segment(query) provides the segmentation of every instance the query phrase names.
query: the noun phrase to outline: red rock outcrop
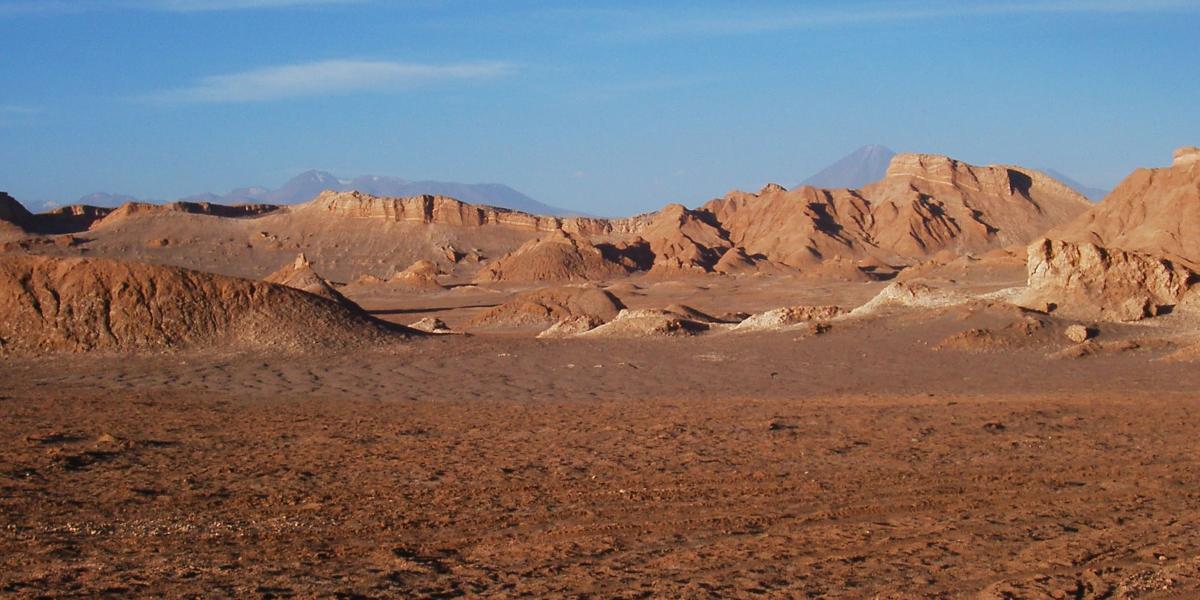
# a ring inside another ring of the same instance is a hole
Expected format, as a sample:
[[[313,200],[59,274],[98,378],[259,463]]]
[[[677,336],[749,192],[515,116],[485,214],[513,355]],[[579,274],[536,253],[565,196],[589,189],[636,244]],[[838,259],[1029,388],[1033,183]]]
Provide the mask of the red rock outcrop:
[[[727,233],[729,241],[748,255],[760,255],[776,263],[798,268],[810,267],[826,258],[838,256],[859,256],[870,253],[872,246],[865,232],[870,222],[870,203],[856,192],[848,190],[826,190],[804,187],[788,191],[779,186],[768,186],[756,194],[741,192],[731,192],[721,199],[711,201],[703,207]]]
[[[1077,219],[1046,234],[1048,238],[1032,244],[1027,252],[1028,288],[1023,302],[1039,305],[1057,305],[1064,312],[1096,319],[1134,320],[1153,316],[1190,299],[1200,266],[1200,237],[1195,234],[1200,224],[1200,150],[1186,147],[1175,152],[1171,168],[1139,169],[1126,178],[1104,201]]]
[[[634,222],[616,221],[582,217],[563,218],[535,215],[491,206],[471,205],[449,197],[428,195],[400,198],[377,197],[357,192],[339,192],[325,191],[308,203],[293,208],[296,213],[320,213],[345,217],[377,219],[400,222],[478,227],[496,225],[541,232],[565,231],[587,236],[629,232],[634,226]]]
[[[1192,147],[1176,151],[1173,165],[1168,168],[1138,169],[1119,184],[1105,200],[1077,219],[1045,234],[1052,239],[1093,244],[1099,246],[1165,258],[1182,264],[1193,270],[1200,270],[1200,210],[1200,151]]]
[[[1013,167],[977,167],[942,156],[904,154],[895,156],[885,179],[859,190],[825,190],[803,187],[789,191],[773,184],[756,193],[733,192],[702,207],[732,243],[749,255],[761,256],[771,262],[806,270],[834,258],[904,263],[945,251],[957,253],[978,252],[1015,243],[1026,244],[1047,230],[1083,213],[1090,205],[1084,197],[1039,172]]]
[[[1038,307],[1054,307],[1063,314],[1079,318],[1126,321],[1156,316],[1187,299],[1197,279],[1197,274],[1184,266],[1160,257],[1086,244],[1045,239],[1028,246],[1028,290],[1020,300],[1022,304]]]
[[[928,256],[946,248],[958,253],[975,252],[1016,244],[1027,244],[1053,227],[1071,220],[1090,208],[1091,204],[1085,197],[1040,172],[1011,166],[974,166],[943,156],[915,154],[903,154],[895,156],[884,179],[863,189],[862,194],[872,202],[871,223],[867,231],[872,241],[880,248],[902,257]]]
[[[724,232],[713,221],[712,215],[706,211],[694,211],[678,204],[670,204],[654,215],[650,221],[636,233],[648,243],[653,257],[651,272],[668,274],[709,272],[727,250],[732,247]]]

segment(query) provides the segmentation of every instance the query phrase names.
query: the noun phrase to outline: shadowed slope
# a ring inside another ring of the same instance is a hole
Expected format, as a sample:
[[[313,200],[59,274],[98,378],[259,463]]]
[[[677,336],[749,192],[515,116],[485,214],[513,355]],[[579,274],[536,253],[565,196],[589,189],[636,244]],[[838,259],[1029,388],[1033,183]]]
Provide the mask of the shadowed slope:
[[[0,258],[0,324],[0,352],[26,354],[104,350],[127,352],[183,348],[272,348],[281,350],[347,346],[386,339],[399,330],[334,302],[284,286],[208,274],[190,270],[114,260],[13,256]]]

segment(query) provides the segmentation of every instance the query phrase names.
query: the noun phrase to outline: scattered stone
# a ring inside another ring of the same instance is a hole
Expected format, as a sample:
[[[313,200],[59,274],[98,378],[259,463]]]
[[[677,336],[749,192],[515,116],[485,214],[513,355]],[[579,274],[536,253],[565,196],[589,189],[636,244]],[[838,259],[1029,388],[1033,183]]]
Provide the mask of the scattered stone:
[[[411,328],[428,333],[439,334],[443,334],[454,333],[441,319],[431,317],[426,317],[410,325]]]
[[[1065,331],[1065,336],[1070,340],[1076,343],[1083,343],[1092,337],[1092,330],[1082,325],[1076,324],[1068,327]]]
[[[831,319],[845,313],[842,308],[835,306],[795,306],[776,309],[748,317],[735,326],[733,330],[742,331],[754,331],[778,329],[812,321]]]

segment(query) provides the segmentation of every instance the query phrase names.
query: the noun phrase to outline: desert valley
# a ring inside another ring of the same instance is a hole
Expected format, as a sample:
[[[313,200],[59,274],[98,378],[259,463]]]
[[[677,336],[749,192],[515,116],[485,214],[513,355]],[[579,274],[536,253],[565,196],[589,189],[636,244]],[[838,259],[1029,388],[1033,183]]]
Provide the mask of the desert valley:
[[[1159,165],[1138,169],[1097,204],[1040,170],[1008,165],[975,166],[937,154],[896,154],[881,179],[856,189],[766,187],[620,219],[536,215],[439,196],[382,197],[351,190],[326,190],[303,204],[129,203],[115,208],[78,205],[37,213],[0,193],[0,445],[0,594],[18,596],[452,597],[459,596],[699,597],[792,596],[906,598],[1180,598],[1200,595],[1200,497],[1195,486],[1200,430],[1194,389],[1200,384],[1200,148],[1181,148]]]

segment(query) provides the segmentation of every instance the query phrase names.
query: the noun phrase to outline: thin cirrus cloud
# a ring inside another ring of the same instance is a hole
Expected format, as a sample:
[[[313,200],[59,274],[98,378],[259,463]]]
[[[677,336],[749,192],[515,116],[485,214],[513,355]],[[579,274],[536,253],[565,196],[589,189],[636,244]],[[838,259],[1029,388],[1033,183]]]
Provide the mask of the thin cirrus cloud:
[[[517,67],[511,63],[499,61],[446,64],[427,64],[403,62],[363,60],[325,60],[314,62],[262,68],[236,73],[203,77],[192,84],[151,94],[140,98],[147,101],[172,104],[203,103],[235,103],[258,102],[295,98],[342,95],[369,92],[392,92],[441,83],[487,81],[516,73]]]

